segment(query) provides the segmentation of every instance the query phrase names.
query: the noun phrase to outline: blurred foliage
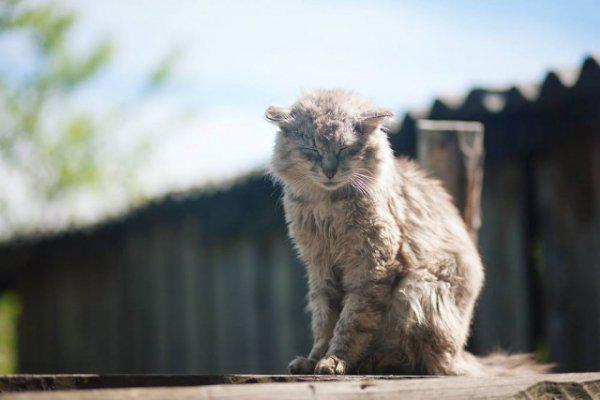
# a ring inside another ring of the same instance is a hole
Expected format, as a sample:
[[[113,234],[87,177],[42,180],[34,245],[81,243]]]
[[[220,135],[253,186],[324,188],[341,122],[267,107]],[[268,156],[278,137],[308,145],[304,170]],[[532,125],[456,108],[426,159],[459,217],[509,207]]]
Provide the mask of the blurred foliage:
[[[13,292],[5,292],[0,297],[0,374],[8,374],[17,372],[17,332],[16,328],[20,312],[20,303],[17,294]]]
[[[181,57],[182,53],[180,49],[174,49],[160,62],[150,74],[148,81],[148,89],[153,90],[159,88],[166,83],[170,75],[172,70],[177,63]]]
[[[52,197],[64,189],[75,186],[94,184],[98,182],[101,166],[94,150],[97,146],[97,138],[100,133],[93,118],[80,112],[68,115],[58,128],[51,131],[44,124],[44,117],[49,107],[63,111],[61,102],[106,66],[111,54],[111,45],[106,41],[99,44],[85,56],[77,56],[71,53],[67,46],[67,38],[76,19],[72,13],[59,10],[53,5],[24,6],[20,0],[5,1],[0,10],[0,35],[21,32],[32,42],[36,56],[36,67],[34,72],[19,82],[0,76],[0,100],[4,109],[0,131],[0,155],[12,166],[24,171],[42,194]]]
[[[62,9],[53,3],[40,4],[18,0],[0,0],[0,38],[5,35],[21,35],[32,45],[35,55],[34,71],[16,79],[0,75],[0,160],[21,172],[31,183],[37,194],[46,199],[52,199],[68,190],[101,184],[104,178],[105,165],[99,150],[106,145],[107,130],[105,118],[93,112],[76,110],[72,105],[76,94],[108,66],[112,52],[111,44],[106,40],[99,42],[84,55],[76,54],[68,45],[76,19],[73,13]],[[149,71],[148,86],[154,90],[165,83],[178,56],[178,52],[172,52],[154,70]],[[124,162],[123,170],[132,165]]]

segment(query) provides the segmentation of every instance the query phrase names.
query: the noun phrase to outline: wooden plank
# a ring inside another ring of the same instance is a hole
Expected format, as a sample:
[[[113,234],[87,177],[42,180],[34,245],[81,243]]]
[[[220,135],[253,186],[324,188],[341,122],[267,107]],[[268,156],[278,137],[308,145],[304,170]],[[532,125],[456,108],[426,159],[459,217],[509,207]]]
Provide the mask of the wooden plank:
[[[56,264],[50,274],[52,278],[54,295],[56,299],[57,308],[55,329],[56,341],[47,343],[44,348],[55,347],[55,364],[45,371],[55,371],[61,373],[70,373],[80,370],[82,357],[85,351],[85,339],[82,334],[83,327],[82,322],[84,311],[81,299],[82,271],[73,267],[72,253],[76,252],[72,244],[68,244],[56,257]]]
[[[187,333],[190,329],[190,320],[188,320],[186,311],[187,305],[187,297],[185,291],[185,266],[183,256],[185,245],[185,240],[182,236],[183,226],[183,218],[174,216],[167,220],[161,221],[163,255],[162,263],[165,280],[165,301],[167,305],[167,338],[166,342],[167,350],[167,357],[163,372],[179,374],[189,372],[187,368],[188,360]]]
[[[198,279],[199,279],[201,243],[200,242],[200,221],[192,216],[189,216],[181,221],[181,228],[178,238],[181,244],[181,267],[183,270],[183,288],[184,298],[185,329],[183,333],[185,341],[186,352],[185,367],[187,373],[197,373],[200,371],[202,362],[200,349],[203,344],[200,342],[202,333],[199,328],[200,311],[197,306],[196,298],[204,295],[200,290]]]
[[[153,281],[151,262],[147,256],[152,250],[153,239],[150,234],[152,227],[147,220],[132,226],[125,238],[125,247],[124,251],[127,266],[124,271],[125,278],[123,295],[126,300],[124,305],[125,309],[121,315],[124,319],[120,322],[123,329],[122,335],[126,335],[130,346],[121,348],[120,372],[128,372],[143,373],[151,371],[154,360],[156,338],[155,329],[156,323],[153,304],[155,295]]]
[[[524,190],[526,183],[522,168],[514,161],[503,162],[493,161],[486,165],[485,174],[493,179],[487,179],[483,197],[482,206],[484,223],[479,233],[479,245],[485,270],[485,284],[476,311],[476,316],[471,343],[475,352],[487,353],[501,348],[508,351],[519,352],[532,351],[531,306],[531,295],[527,282],[527,227],[526,200]]]
[[[217,315],[216,313],[217,309],[214,301],[216,288],[214,284],[216,265],[215,249],[202,241],[202,235],[200,235],[197,245],[198,253],[198,263],[196,266],[196,271],[197,277],[195,283],[196,291],[195,302],[195,309],[198,310],[197,323],[197,330],[198,334],[196,338],[199,347],[198,368],[194,370],[203,373],[209,373],[215,369],[217,357],[217,329],[216,325]]]
[[[545,326],[547,333],[550,358],[559,364],[559,368],[566,371],[580,371],[600,369],[600,255],[600,134],[598,130],[587,132],[585,127],[573,130],[570,136],[546,148],[535,160],[535,172],[538,196],[541,248],[541,262],[544,290]]]
[[[45,324],[44,311],[44,291],[45,287],[44,280],[44,270],[37,274],[32,273],[30,269],[25,271],[30,278],[19,282],[18,290],[21,300],[21,311],[18,324],[18,338],[17,342],[18,348],[17,371],[40,372],[35,370],[43,360],[45,355],[42,351],[43,337]]]
[[[239,249],[237,243],[226,243],[213,246],[213,253],[214,303],[216,338],[214,344],[217,350],[217,357],[213,370],[217,373],[240,373],[243,366],[243,344],[241,338],[244,328],[240,320],[240,311],[241,307],[237,299],[241,283],[239,279],[238,253]]]
[[[258,319],[257,288],[256,281],[260,278],[257,267],[256,244],[252,237],[245,236],[240,237],[239,262],[239,278],[242,283],[239,289],[237,300],[240,304],[240,311],[241,315],[239,317],[242,322],[243,330],[240,334],[243,345],[243,354],[239,354],[243,361],[243,370],[239,372],[256,372],[259,366],[258,359],[260,355],[258,351],[258,336],[265,333],[260,331],[260,328],[257,323]]]
[[[275,348],[274,356],[269,373],[279,373],[286,372],[287,363],[297,354],[293,354],[294,346],[294,342],[293,319],[298,318],[293,313],[293,307],[291,294],[293,286],[291,266],[289,260],[289,254],[287,250],[287,242],[278,238],[271,242],[272,247],[270,267],[271,269],[268,279],[270,286],[271,299],[274,312],[275,324],[263,333],[270,337],[272,343]]]
[[[153,355],[151,364],[147,368],[148,372],[166,373],[168,369],[167,367],[169,354],[168,331],[168,319],[169,309],[166,277],[169,273],[167,263],[170,255],[168,243],[172,239],[165,230],[165,222],[162,216],[154,216],[151,221],[152,225],[150,231],[151,237],[150,241],[151,245],[149,252],[150,255],[147,266],[151,281],[151,286],[152,318],[153,331],[151,337],[151,347],[145,350]]]
[[[75,390],[105,388],[147,387],[197,386],[223,384],[243,384],[266,383],[299,382],[328,381],[341,381],[356,380],[356,376],[281,375],[240,374],[230,375],[203,375],[197,374],[175,375],[149,374],[66,374],[17,374],[0,376],[0,392],[30,391]],[[401,376],[381,375],[371,379],[407,379],[426,378],[421,376]]]
[[[48,265],[42,269],[41,288],[42,315],[41,328],[42,333],[38,333],[38,337],[40,341],[38,348],[40,351],[36,356],[34,353],[33,357],[39,357],[39,362],[34,358],[30,360],[33,367],[30,371],[38,373],[53,371],[58,373],[58,353],[61,351],[59,346],[60,340],[58,317],[60,312],[59,307],[59,293],[56,288],[58,279],[53,270],[57,265],[53,255],[49,251],[46,255]]]
[[[78,334],[82,349],[78,355],[79,360],[70,372],[91,373],[102,371],[108,371],[107,364],[109,360],[106,356],[108,352],[107,334],[106,329],[108,325],[104,311],[105,303],[102,295],[107,292],[107,269],[112,268],[116,265],[114,253],[110,252],[111,247],[105,240],[99,241],[93,240],[79,246],[77,250],[72,250],[70,254],[73,258],[67,266],[68,270],[78,270],[72,274],[77,276],[78,284],[75,293],[80,305],[80,312],[77,316]],[[76,267],[85,264],[85,269]]]
[[[107,373],[120,373],[127,367],[132,365],[132,348],[131,343],[135,340],[126,328],[131,323],[130,306],[128,300],[128,292],[132,290],[127,277],[129,267],[125,244],[125,233],[121,228],[118,233],[109,243],[113,248],[115,262],[105,267],[103,271],[106,287],[106,292],[102,293],[102,305],[106,319],[105,335],[102,339],[106,341],[104,357],[107,361],[102,372]],[[124,347],[130,349],[127,355],[123,354]],[[127,360],[123,359],[127,356]]]
[[[277,319],[276,326],[280,329],[273,334],[277,337],[277,344],[278,356],[273,359],[274,362],[270,373],[286,372],[289,361],[296,355],[307,355],[310,351],[312,344],[310,328],[310,317],[306,309],[306,298],[308,291],[307,280],[304,267],[294,254],[290,241],[284,231],[272,234],[269,242],[272,253],[270,262],[273,275],[271,281],[276,284],[270,288],[270,293],[277,297],[272,301],[275,306]],[[279,298],[285,298],[283,305]]]
[[[483,176],[484,144],[484,129],[482,124],[477,122],[419,120],[417,124],[418,132],[417,154],[420,164],[441,180],[448,191],[454,198],[456,205],[461,212],[467,226],[474,241],[477,242],[477,233],[481,225],[481,212],[480,208]]]
[[[258,249],[257,254],[258,272],[259,276],[268,278],[258,279],[256,283],[257,299],[257,326],[261,327],[260,334],[258,338],[258,349],[260,356],[258,361],[259,367],[255,372],[266,373],[275,371],[279,367],[277,347],[273,339],[274,335],[277,335],[278,329],[276,317],[276,311],[274,283],[271,278],[272,273],[272,269],[278,267],[273,261],[274,243],[275,239],[271,237],[257,237]],[[265,333],[265,327],[269,330]]]
[[[293,346],[291,354],[286,354],[287,361],[291,360],[289,355],[308,355],[312,346],[312,338],[310,326],[310,316],[306,309],[306,299],[308,291],[307,279],[304,267],[295,255],[290,242],[283,231],[277,238],[282,241],[286,241],[283,245],[287,261],[285,267],[289,269],[291,277],[290,278],[292,286],[290,290],[291,304],[290,313],[292,317],[292,322]]]
[[[334,381],[315,380],[311,382],[242,384],[198,386],[192,387],[108,389],[100,389],[69,391],[10,393],[2,394],[0,398],[8,400],[31,399],[63,400],[80,399],[86,400],[139,399],[151,400],[156,399],[212,399],[306,399],[354,399],[358,398],[381,399],[422,399],[504,399],[511,397],[530,399],[524,390],[539,396],[556,395],[557,388],[564,388],[562,399],[594,399],[600,391],[600,373],[584,373],[579,374],[526,375],[513,377],[492,377],[485,379],[470,377],[438,377],[414,379],[404,379],[397,377],[390,379],[368,376],[347,377]],[[563,396],[569,390],[572,396]],[[558,386],[558,382],[568,383]],[[575,383],[586,383],[581,385]]]
[[[214,279],[216,258],[213,249],[204,243],[198,243],[199,255],[199,262],[196,266],[197,270],[196,288],[196,308],[198,311],[198,335],[196,339],[200,346],[200,354],[198,358],[199,366],[196,371],[203,373],[210,373],[215,365],[215,361],[217,358],[217,349],[215,345],[217,340],[216,323],[217,316],[215,312],[216,308],[214,303],[215,293]]]

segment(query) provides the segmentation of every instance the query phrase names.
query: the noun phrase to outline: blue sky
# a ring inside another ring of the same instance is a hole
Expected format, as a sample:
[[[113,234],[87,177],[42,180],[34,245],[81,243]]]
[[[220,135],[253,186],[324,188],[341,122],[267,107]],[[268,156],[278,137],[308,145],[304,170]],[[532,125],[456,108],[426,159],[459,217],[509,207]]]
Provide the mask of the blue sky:
[[[181,49],[183,55],[168,86],[160,97],[149,100],[128,120],[121,134],[133,142],[141,132],[152,130],[162,132],[154,137],[158,150],[141,177],[152,193],[196,185],[234,175],[265,163],[270,153],[275,129],[264,121],[263,112],[269,104],[288,104],[304,89],[319,87],[341,87],[354,90],[400,113],[406,109],[426,107],[436,95],[461,95],[474,86],[498,86],[539,81],[549,68],[577,67],[585,54],[598,51],[600,43],[600,8],[595,1],[327,1],[256,1],[63,0],[58,3],[76,11],[80,19],[71,45],[82,51],[104,36],[112,39],[117,49],[113,63],[82,95],[79,104],[93,108],[109,107],[134,93],[146,71],[173,48]],[[0,46],[0,55],[12,56],[13,65],[26,67],[27,57],[16,41],[8,44],[4,41]],[[188,118],[173,125],[173,116],[185,109]]]

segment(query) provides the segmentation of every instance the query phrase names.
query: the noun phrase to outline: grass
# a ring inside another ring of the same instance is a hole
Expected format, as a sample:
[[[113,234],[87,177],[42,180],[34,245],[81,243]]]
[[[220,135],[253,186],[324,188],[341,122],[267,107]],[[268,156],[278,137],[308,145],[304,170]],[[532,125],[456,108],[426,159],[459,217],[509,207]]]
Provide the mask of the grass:
[[[20,300],[17,294],[11,291],[0,294],[0,374],[9,374],[17,372],[17,326],[21,308],[20,305]]]

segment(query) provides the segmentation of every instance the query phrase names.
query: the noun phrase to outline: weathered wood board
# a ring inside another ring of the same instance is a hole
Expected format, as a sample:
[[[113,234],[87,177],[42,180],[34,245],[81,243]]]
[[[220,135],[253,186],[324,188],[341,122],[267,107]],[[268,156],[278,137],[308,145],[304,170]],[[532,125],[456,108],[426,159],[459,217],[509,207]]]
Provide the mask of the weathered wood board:
[[[547,398],[592,400],[600,398],[600,373],[581,373],[575,374],[526,375],[513,377],[492,377],[483,379],[470,377],[419,377],[412,379],[401,377],[350,376],[345,377],[285,376],[228,376],[229,380],[233,381],[237,379],[247,382],[271,382],[283,379],[284,383],[269,383],[216,385],[185,387],[175,387],[108,389],[7,393],[0,395],[0,399],[62,400],[81,399],[85,400],[142,399],[179,399],[199,400],[234,399],[356,399],[360,398],[379,399],[436,399],[526,399]],[[162,376],[163,382],[169,382],[168,377]],[[199,383],[203,379],[199,376],[195,376]],[[150,381],[154,377],[146,376]],[[292,379],[296,382],[284,382]]]
[[[241,378],[229,380],[229,375],[163,375],[159,374],[149,375],[126,374],[122,375],[71,374],[17,374],[0,376],[0,392],[40,391],[115,388],[140,387],[169,386],[196,386],[212,384],[245,383]]]
[[[595,370],[600,364],[600,130],[596,130],[589,138],[574,131],[572,135],[553,146],[548,146],[547,150],[535,160],[538,199],[540,238],[540,254],[543,283],[545,322],[549,352],[562,369],[573,371]]]
[[[440,179],[453,198],[465,221],[473,240],[477,243],[477,233],[481,225],[481,199],[483,176],[484,148],[484,126],[479,122],[419,120],[417,124],[418,130],[418,141],[417,152],[419,163],[426,169]]]
[[[252,374],[197,375],[187,374],[183,375],[149,374],[111,374],[107,375],[87,374],[17,374],[0,376],[0,392],[35,391],[64,390],[121,388],[142,387],[199,386],[225,384],[281,383],[288,382],[336,381],[357,380],[356,376],[280,375]],[[408,376],[396,375],[380,375],[369,377],[376,380],[394,379],[418,379],[431,377],[412,375]]]

